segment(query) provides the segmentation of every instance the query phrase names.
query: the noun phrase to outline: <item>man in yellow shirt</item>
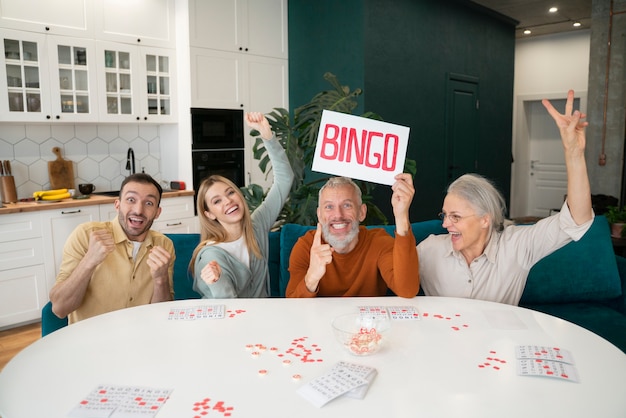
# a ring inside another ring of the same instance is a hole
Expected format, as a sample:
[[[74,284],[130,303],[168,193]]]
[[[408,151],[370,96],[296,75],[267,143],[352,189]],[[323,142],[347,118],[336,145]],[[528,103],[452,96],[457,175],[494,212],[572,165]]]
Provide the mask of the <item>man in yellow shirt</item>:
[[[108,222],[89,222],[79,225],[72,233],[65,244],[62,263],[55,284],[49,293],[53,312],[60,318],[68,317],[69,324],[100,314],[124,308],[173,299],[173,268],[175,255],[172,241],[159,232],[150,229],[154,220],[160,215],[161,186],[150,175],[139,173],[128,176],[122,183],[119,198],[114,202],[118,217]]]

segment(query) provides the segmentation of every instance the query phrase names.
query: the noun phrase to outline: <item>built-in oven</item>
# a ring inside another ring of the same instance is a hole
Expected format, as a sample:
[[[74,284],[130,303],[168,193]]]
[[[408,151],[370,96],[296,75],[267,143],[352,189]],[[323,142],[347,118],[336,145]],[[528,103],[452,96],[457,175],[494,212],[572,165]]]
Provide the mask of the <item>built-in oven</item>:
[[[244,149],[244,143],[243,110],[219,109],[191,108],[192,132],[192,149]]]
[[[198,190],[200,182],[205,178],[213,174],[217,174],[229,179],[239,186],[244,186],[244,150],[204,150],[202,151],[194,151],[192,154],[192,161],[194,176],[194,190]]]
[[[244,147],[243,110],[217,109],[191,108],[192,134],[192,162],[193,184],[194,190],[198,191],[201,180],[213,174],[221,175],[229,179],[240,187],[245,186]]]

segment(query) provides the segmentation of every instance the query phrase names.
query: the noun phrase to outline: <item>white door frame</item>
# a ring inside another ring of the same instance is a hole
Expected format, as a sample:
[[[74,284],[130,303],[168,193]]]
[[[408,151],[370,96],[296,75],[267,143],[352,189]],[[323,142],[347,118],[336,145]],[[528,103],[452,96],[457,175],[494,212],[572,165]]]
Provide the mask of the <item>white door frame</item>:
[[[514,104],[513,137],[513,142],[512,147],[514,160],[511,171],[511,190],[509,214],[511,218],[530,216],[532,214],[525,213],[529,197],[530,147],[529,129],[528,128],[530,121],[526,110],[526,103],[530,102],[541,101],[544,97],[549,100],[562,99],[566,98],[562,92],[557,92],[553,93],[549,93],[525,95],[517,95]],[[577,92],[575,96],[580,100],[580,111],[585,114],[587,105],[587,91]]]

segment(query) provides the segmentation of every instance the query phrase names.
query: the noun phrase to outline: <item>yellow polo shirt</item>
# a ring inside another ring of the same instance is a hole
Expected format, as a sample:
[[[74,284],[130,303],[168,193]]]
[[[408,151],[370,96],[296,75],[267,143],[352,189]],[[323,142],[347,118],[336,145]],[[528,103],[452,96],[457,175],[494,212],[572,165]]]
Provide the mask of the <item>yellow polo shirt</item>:
[[[135,260],[133,260],[133,244],[126,236],[117,218],[108,222],[89,222],[79,225],[68,238],[65,244],[62,263],[56,281],[61,282],[67,279],[87,252],[90,234],[95,229],[107,229],[113,233],[115,248],[95,270],[93,274],[80,307],[68,315],[69,324],[100,314],[124,308],[142,305],[150,303],[153,295],[153,281],[147,261],[151,249],[155,246],[161,246],[172,255],[169,267],[169,277],[171,293],[173,299],[173,269],[175,258],[174,247],[172,241],[160,232],[150,230],[140,247]]]

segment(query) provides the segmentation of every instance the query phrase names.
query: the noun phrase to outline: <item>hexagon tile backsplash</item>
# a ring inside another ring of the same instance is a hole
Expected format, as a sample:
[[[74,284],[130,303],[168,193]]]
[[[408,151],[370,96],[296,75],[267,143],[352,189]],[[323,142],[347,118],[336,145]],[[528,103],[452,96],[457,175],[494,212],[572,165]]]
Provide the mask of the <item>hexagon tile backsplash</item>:
[[[10,160],[19,199],[31,197],[34,191],[50,189],[50,182],[48,172],[48,162],[57,159],[51,148],[57,146],[61,148],[63,159],[73,161],[76,188],[80,183],[93,183],[98,191],[118,190],[122,181],[129,173],[126,167],[128,149],[132,148],[134,152],[136,172],[144,170],[158,181],[161,181],[160,156],[160,134],[159,125],[70,125],[56,124],[50,125],[1,123],[0,128],[0,160]]]

